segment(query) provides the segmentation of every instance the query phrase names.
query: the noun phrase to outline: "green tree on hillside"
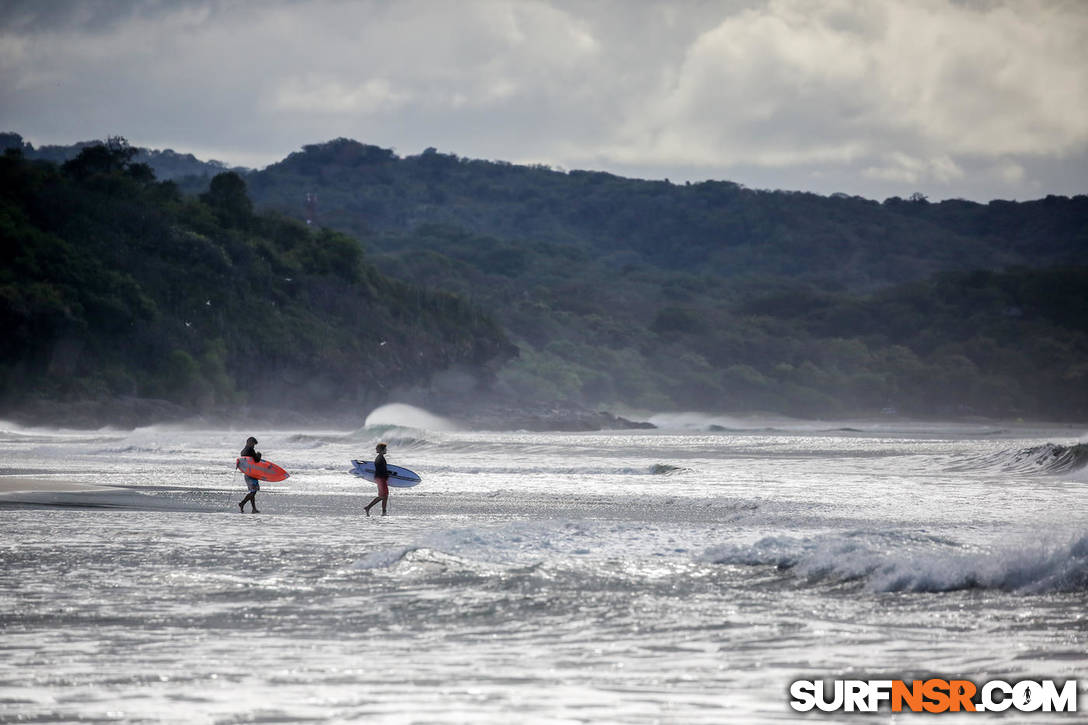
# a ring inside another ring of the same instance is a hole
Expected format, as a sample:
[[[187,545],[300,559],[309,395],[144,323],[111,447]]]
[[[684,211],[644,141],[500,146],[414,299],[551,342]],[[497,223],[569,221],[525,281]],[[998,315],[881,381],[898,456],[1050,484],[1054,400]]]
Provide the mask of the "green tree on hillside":
[[[395,387],[426,383],[430,376],[451,366],[467,366],[486,378],[490,366],[514,353],[493,321],[459,298],[431,292],[385,277],[366,259],[359,242],[331,229],[314,230],[286,216],[254,214],[244,178],[230,172],[217,175],[199,198],[183,197],[172,182],[159,182],[140,164],[132,163],[132,149],[120,138],[87,149],[61,167],[25,159],[17,149],[0,156],[0,329],[9,343],[0,352],[0,405],[21,406],[38,399],[93,400],[119,395],[166,398],[194,410],[261,403],[326,409],[379,403]]]

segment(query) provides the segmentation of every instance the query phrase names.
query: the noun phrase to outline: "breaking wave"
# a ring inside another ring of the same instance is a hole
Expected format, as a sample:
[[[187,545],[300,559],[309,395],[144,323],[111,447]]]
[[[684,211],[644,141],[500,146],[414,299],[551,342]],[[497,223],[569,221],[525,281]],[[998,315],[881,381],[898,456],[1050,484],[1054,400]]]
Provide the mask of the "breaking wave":
[[[728,545],[709,549],[698,558],[704,562],[724,565],[773,566],[810,584],[855,582],[874,592],[944,592],[973,589],[994,590],[1024,594],[1088,591],[1088,534],[1079,534],[1062,543],[1009,545],[992,551],[967,551],[952,542],[933,537],[908,537],[896,545],[886,536],[875,539],[860,536],[840,535],[817,538],[768,537],[749,545]]]
[[[1012,473],[1039,473],[1050,474],[1063,473],[1080,469],[1088,465],[1088,443],[1079,443],[1067,446],[1053,443],[1025,448],[1005,450],[990,454],[970,457],[965,463],[953,467],[953,470],[964,470],[975,468],[994,469]]]
[[[451,422],[420,408],[400,403],[380,406],[368,415],[362,427],[349,432],[309,432],[293,434],[286,438],[287,443],[306,448],[320,448],[328,445],[357,444],[370,448],[379,441],[383,441],[398,449],[418,448],[434,444],[441,436],[434,435],[443,432],[456,431],[457,427]]]
[[[434,443],[426,431],[391,425],[366,426],[347,433],[301,433],[288,436],[284,441],[296,447],[313,449],[330,445],[349,444],[357,444],[371,450],[378,441],[384,441],[397,448],[420,448]]]
[[[369,429],[375,426],[391,426],[431,431],[456,431],[458,426],[446,419],[414,406],[398,403],[394,403],[379,407],[369,414],[364,423],[364,428]]]

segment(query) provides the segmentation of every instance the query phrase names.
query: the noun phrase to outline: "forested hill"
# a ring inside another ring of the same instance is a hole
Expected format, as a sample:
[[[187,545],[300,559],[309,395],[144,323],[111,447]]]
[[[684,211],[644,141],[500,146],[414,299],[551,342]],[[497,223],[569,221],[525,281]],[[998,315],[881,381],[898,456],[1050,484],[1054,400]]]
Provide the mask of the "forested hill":
[[[196,408],[257,404],[377,403],[391,388],[437,381],[419,401],[458,415],[483,402],[513,408],[533,403],[719,412],[765,411],[824,417],[886,413],[1088,419],[1088,197],[1052,197],[1024,203],[869,199],[753,190],[725,181],[690,185],[466,159],[432,150],[400,159],[392,151],[343,139],[307,147],[263,171],[212,178],[213,167],[180,154],[124,148],[121,160],[78,146],[32,150],[68,159],[63,168],[27,160],[22,138],[7,134],[1,192],[4,260],[0,282],[0,323],[10,342],[1,355],[2,403],[37,398],[163,397]],[[184,161],[177,184],[159,182],[138,159]],[[431,377],[449,366],[459,374]]]
[[[727,279],[765,275],[864,289],[923,278],[941,270],[1077,264],[1088,245],[1088,196],[1054,197],[1023,203],[996,201],[990,203],[889,199],[882,203],[858,197],[753,190],[725,181],[684,184],[623,178],[606,173],[575,171],[564,173],[541,167],[466,159],[429,150],[417,156],[398,157],[390,150],[342,139],[309,147],[249,177],[255,202],[302,215],[304,193],[317,193],[317,222],[360,235],[375,232],[410,231],[426,224],[439,224],[502,240],[574,246],[585,252],[679,272],[709,272]]]
[[[200,178],[205,185],[214,175],[228,171],[244,174],[250,170],[240,167],[231,167],[217,160],[202,161],[190,153],[180,153],[171,149],[159,150],[131,146],[132,152],[131,162],[149,165],[158,180],[174,180],[186,177],[191,184]],[[20,134],[12,132],[0,132],[0,152],[9,149],[20,151],[24,158],[32,160],[44,160],[59,164],[72,160],[87,148],[104,144],[102,140],[85,141],[67,145],[45,145],[37,147],[23,139]]]
[[[522,353],[501,370],[496,389],[512,399],[713,411],[765,410],[815,416],[894,412],[919,415],[974,415],[1088,418],[1088,273],[1083,266],[1088,244],[1088,197],[1052,197],[1030,202],[931,202],[919,196],[878,202],[864,198],[750,190],[729,182],[678,184],[460,158],[432,150],[402,159],[388,150],[343,139],[312,146],[246,178],[257,205],[301,218],[307,194],[316,195],[315,222],[363,238],[373,260],[388,274],[466,295],[493,312]]]
[[[0,326],[6,343],[0,349],[0,413],[32,409],[42,401],[107,401],[119,399],[163,399],[188,412],[299,408],[328,411],[356,406],[361,415],[398,386],[417,385],[453,365],[484,372],[516,352],[488,316],[454,295],[427,291],[381,274],[365,257],[359,242],[333,230],[313,231],[304,224],[277,214],[254,214],[243,179],[234,173],[219,174],[201,197],[184,197],[173,182],[158,182],[147,165],[133,162],[135,151],[117,138],[107,145],[91,146],[63,165],[25,159],[17,149],[0,156]]]

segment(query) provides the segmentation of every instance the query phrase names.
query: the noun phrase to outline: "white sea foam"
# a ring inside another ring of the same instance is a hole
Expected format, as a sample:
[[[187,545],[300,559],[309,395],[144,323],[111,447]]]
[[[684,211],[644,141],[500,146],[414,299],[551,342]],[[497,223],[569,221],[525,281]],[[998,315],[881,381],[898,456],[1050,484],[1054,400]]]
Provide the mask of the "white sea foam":
[[[957,468],[990,468],[1009,472],[1053,474],[1081,469],[1088,465],[1088,445],[1084,444],[1065,445],[1049,443],[1023,448],[1005,449],[986,454],[978,454],[967,456],[962,463],[957,464]]]
[[[408,552],[415,550],[415,547],[395,547],[390,549],[380,550],[369,553],[361,559],[354,563],[354,567],[358,569],[379,569],[388,568],[401,561]]]
[[[768,537],[752,544],[734,544],[711,548],[699,557],[705,562],[754,566],[771,565],[809,583],[860,581],[870,590],[878,592],[941,592],[977,588],[1026,593],[1088,591],[1088,534],[1076,533],[1051,544],[1036,541],[1006,542],[987,548],[966,548],[944,542],[920,541],[911,536],[865,535],[832,535],[816,538]]]
[[[260,488],[257,516],[237,512],[245,487],[232,465],[247,431],[195,430],[0,437],[4,475],[55,478],[122,489],[30,503],[0,501],[0,620],[5,656],[0,659],[0,697],[7,719],[32,721],[143,720],[162,722],[337,721],[694,723],[751,722],[788,718],[787,684],[802,674],[824,677],[863,671],[952,673],[978,680],[1044,673],[1068,678],[1088,667],[1088,638],[1081,613],[1087,608],[1088,491],[1071,470],[1052,475],[966,464],[992,454],[1036,448],[1069,435],[1064,427],[1022,437],[930,424],[922,434],[855,434],[853,423],[819,424],[833,433],[686,431],[563,433],[438,431],[393,422],[353,431],[256,431],[263,453],[292,472],[290,480]],[[423,473],[421,486],[392,492],[389,517],[362,515],[375,490],[346,472],[350,461],[385,436],[404,436],[390,460]]]

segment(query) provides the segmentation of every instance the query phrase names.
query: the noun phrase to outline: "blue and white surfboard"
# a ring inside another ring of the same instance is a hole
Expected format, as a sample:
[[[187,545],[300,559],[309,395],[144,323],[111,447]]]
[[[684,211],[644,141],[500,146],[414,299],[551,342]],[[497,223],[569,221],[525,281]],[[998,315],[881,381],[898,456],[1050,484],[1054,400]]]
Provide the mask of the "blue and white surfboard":
[[[390,474],[387,485],[394,487],[411,487],[421,483],[421,477],[411,470],[391,464],[386,464]],[[353,467],[351,473],[374,483],[374,474],[375,470],[373,461],[352,460]]]

